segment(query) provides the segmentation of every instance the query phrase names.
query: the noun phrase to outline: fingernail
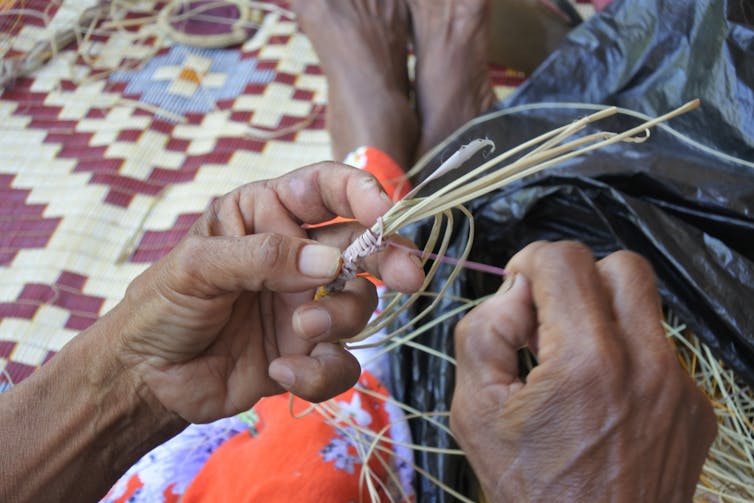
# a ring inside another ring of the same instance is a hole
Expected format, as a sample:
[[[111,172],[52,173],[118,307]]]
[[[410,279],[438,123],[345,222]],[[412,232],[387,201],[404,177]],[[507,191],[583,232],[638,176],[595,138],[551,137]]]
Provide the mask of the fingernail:
[[[515,283],[517,277],[517,273],[512,273],[507,275],[504,281],[498,291],[499,294],[504,294],[511,290]]]
[[[287,389],[292,387],[295,383],[295,375],[290,368],[286,366],[273,361],[270,366],[268,372],[269,377],[276,381],[283,387]]]
[[[307,245],[300,251],[298,262],[299,271],[304,275],[315,278],[333,278],[338,272],[341,265],[341,251],[332,247],[321,245]]]
[[[332,321],[329,312],[324,309],[316,308],[311,308],[301,311],[297,311],[294,315],[293,323],[298,333],[308,338],[314,338],[320,336],[331,329]]]

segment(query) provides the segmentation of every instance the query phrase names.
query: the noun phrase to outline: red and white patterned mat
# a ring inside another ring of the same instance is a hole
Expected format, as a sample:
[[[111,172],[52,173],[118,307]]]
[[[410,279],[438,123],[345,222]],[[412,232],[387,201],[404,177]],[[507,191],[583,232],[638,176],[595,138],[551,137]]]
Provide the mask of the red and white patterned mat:
[[[239,185],[279,175],[300,166],[331,157],[324,122],[326,83],[312,48],[293,20],[280,13],[266,13],[243,46],[225,49],[203,49],[171,44],[150,24],[107,32],[91,31],[85,54],[73,47],[57,51],[53,58],[29,77],[20,79],[0,94],[0,391],[20,381],[120,300],[129,282],[152,262],[166,253],[183,235],[209,201]],[[41,40],[72,24],[93,1],[0,0],[0,58],[10,60],[24,56]],[[493,70],[500,96],[521,82],[522,75],[502,69]],[[125,20],[155,15],[164,3],[145,0]]]

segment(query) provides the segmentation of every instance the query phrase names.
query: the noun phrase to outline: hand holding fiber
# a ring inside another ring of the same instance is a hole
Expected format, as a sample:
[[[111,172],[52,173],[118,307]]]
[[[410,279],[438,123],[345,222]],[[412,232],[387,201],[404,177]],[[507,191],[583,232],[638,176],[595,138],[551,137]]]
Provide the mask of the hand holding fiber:
[[[715,436],[716,424],[710,404],[679,365],[662,329],[660,303],[651,269],[645,260],[630,252],[619,252],[597,262],[586,247],[575,243],[538,243],[529,246],[508,262],[507,271],[516,275],[512,288],[483,303],[464,318],[456,327],[457,376],[450,423],[491,501],[602,501],[610,498],[650,501],[690,501],[709,446]],[[539,363],[528,373],[519,365],[519,350],[527,346]]]

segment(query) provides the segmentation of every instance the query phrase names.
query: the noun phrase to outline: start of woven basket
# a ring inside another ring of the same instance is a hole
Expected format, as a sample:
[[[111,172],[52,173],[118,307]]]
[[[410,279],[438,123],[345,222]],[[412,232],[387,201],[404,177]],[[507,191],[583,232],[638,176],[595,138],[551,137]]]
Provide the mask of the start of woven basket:
[[[508,151],[497,155],[468,172],[457,177],[425,197],[419,195],[428,183],[463,166],[478,154],[487,149],[494,152],[495,144],[488,139],[477,139],[461,147],[426,179],[400,200],[383,215],[372,228],[368,229],[343,252],[343,266],[339,275],[333,282],[319,290],[315,298],[320,298],[330,293],[341,291],[347,282],[356,277],[365,258],[383,250],[392,243],[387,237],[407,225],[429,217],[437,217],[454,208],[462,208],[467,202],[499,189],[511,183],[580,155],[619,142],[641,143],[649,139],[649,129],[670,119],[699,107],[699,100],[694,100],[660,117],[652,119],[620,133],[601,131],[579,135],[588,125],[617,113],[617,108],[610,107],[543,134]],[[444,254],[436,255],[426,250],[416,253],[424,259],[430,259],[441,262],[445,261]],[[467,261],[462,256],[461,260],[450,259],[449,263],[462,267],[478,265]],[[492,273],[504,275],[504,271],[496,269]],[[521,155],[509,164],[504,162]]]

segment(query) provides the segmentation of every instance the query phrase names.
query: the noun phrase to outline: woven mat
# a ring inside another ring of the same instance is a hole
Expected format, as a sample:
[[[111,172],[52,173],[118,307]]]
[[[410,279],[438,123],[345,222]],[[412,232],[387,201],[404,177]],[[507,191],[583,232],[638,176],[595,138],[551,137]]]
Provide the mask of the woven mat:
[[[135,63],[123,54],[137,59],[148,55],[159,34],[147,31],[141,40],[116,33],[110,36],[95,35],[90,42],[92,61],[86,61],[74,48],[62,50],[45,66],[0,94],[0,391],[26,377],[70,340],[118,302],[130,281],[151,263],[169,251],[213,198],[247,182],[278,176],[290,170],[331,156],[324,121],[326,83],[312,48],[293,20],[278,14],[266,14],[258,29],[243,46],[227,49],[198,49],[164,42],[161,49],[133,69],[102,75]],[[36,42],[73,23],[93,1],[0,0],[0,12],[27,12],[1,18],[0,58],[17,58],[31,50]],[[520,74],[497,68],[493,70],[498,95],[503,96],[523,80]],[[266,141],[248,133],[252,128],[278,133],[295,130]],[[158,11],[161,2],[138,2],[142,16]]]

